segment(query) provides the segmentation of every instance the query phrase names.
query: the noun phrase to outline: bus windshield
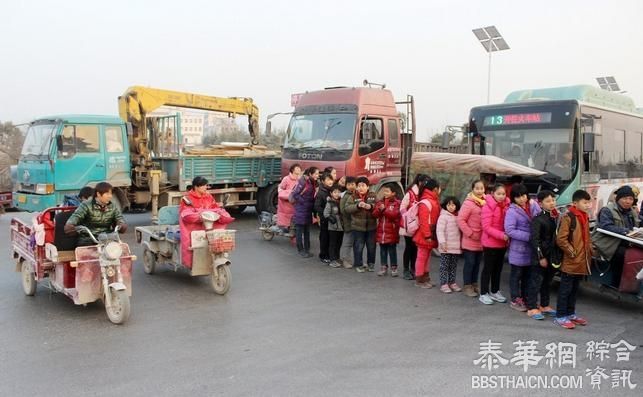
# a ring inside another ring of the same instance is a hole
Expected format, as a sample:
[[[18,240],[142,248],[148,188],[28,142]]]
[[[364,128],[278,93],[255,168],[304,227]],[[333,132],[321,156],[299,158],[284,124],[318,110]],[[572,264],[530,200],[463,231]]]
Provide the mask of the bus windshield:
[[[483,129],[480,133],[484,146],[484,154],[491,154],[509,161],[553,174],[563,181],[568,181],[572,179],[577,168],[577,160],[573,148],[573,129],[569,128],[535,129],[521,129],[487,130]],[[478,147],[476,152],[480,152],[482,148]]]
[[[348,150],[353,149],[355,132],[356,115],[351,113],[340,113],[338,114],[308,114],[294,115],[291,120],[287,132],[284,148],[299,149],[325,149]]]
[[[51,141],[58,124],[49,122],[45,123],[40,123],[32,124],[29,128],[26,135],[21,154],[21,159],[45,159],[49,157],[49,153]]]

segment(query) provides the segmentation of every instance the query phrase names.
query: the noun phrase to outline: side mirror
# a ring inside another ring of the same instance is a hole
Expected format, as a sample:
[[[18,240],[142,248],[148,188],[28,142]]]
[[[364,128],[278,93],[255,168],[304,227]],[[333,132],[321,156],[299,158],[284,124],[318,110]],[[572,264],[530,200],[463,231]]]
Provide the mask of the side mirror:
[[[271,121],[267,121],[266,124],[265,130],[265,134],[266,136],[270,136],[271,134]]]
[[[56,138],[56,143],[57,151],[61,153],[62,151],[63,153],[63,139],[62,135],[57,135]]]
[[[448,131],[444,131],[442,135],[442,146],[441,144],[442,149],[449,149],[451,137]]]
[[[595,151],[595,134],[592,132],[586,132],[582,134],[583,138],[583,152],[586,153],[590,153]]]

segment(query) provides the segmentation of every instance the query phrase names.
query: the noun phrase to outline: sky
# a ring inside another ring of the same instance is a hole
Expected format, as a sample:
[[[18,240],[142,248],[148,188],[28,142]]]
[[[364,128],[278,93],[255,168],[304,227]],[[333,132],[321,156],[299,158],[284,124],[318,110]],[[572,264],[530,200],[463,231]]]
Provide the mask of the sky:
[[[115,0],[98,2],[70,0],[62,1],[3,1],[0,5],[0,121],[26,122],[38,116],[67,113],[117,114],[117,97],[133,84],[217,96],[250,96],[258,105],[262,115],[290,110],[290,94],[337,86],[361,86],[364,79],[386,84],[398,101],[411,94],[415,97],[419,142],[443,131],[445,126],[466,123],[470,107],[486,104],[488,56],[471,30],[495,24],[512,49],[492,55],[491,103],[500,102],[513,90],[583,84],[596,85],[595,77],[613,75],[639,106],[643,108],[643,23],[643,1],[498,1],[431,1],[328,0],[322,1],[169,1]],[[275,118],[273,126],[286,125],[287,117]]]

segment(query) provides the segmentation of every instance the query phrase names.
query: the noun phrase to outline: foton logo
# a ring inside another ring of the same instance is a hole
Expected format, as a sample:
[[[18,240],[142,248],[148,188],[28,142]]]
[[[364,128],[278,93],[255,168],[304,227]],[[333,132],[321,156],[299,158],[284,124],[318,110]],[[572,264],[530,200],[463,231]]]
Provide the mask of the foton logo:
[[[307,160],[322,160],[324,154],[320,153],[308,152],[300,152],[298,156],[300,158],[298,159]]]

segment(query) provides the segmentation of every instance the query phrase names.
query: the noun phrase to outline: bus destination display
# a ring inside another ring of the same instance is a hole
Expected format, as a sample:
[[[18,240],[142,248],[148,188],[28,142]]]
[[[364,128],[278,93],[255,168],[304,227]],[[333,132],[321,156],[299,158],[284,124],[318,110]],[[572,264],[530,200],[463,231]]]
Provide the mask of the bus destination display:
[[[513,125],[536,124],[542,124],[551,123],[552,112],[543,112],[541,113],[531,113],[509,114],[488,116],[484,118],[483,126],[496,126]]]

